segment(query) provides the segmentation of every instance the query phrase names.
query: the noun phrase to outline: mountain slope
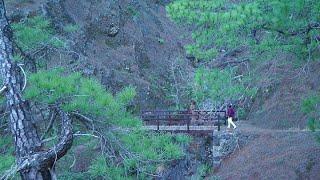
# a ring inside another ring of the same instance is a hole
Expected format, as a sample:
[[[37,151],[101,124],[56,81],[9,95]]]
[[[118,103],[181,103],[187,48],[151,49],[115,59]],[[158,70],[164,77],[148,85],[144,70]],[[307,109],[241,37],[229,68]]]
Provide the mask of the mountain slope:
[[[242,121],[239,125],[239,130],[242,135],[254,137],[246,146],[242,147],[229,157],[223,161],[222,165],[215,174],[223,179],[319,179],[320,163],[320,145],[316,142],[312,132],[297,129],[287,130],[278,130],[258,128]]]

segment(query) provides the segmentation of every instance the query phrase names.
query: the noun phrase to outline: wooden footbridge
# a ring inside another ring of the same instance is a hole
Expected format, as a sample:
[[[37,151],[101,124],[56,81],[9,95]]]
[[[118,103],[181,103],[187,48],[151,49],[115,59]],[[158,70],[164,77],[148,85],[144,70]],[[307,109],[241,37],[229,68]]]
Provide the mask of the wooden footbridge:
[[[204,111],[196,110],[191,112],[189,111],[174,111],[158,110],[153,111],[141,111],[141,117],[144,122],[145,128],[149,130],[160,131],[183,132],[187,132],[189,133],[194,132],[198,133],[199,132],[211,132],[216,130],[220,131],[220,127],[222,124],[226,124],[227,117],[226,116],[226,111]]]

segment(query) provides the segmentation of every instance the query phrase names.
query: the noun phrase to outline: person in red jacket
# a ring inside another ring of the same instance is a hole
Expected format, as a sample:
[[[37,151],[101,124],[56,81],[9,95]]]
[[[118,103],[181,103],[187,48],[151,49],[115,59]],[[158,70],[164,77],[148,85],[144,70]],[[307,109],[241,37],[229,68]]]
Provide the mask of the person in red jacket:
[[[231,106],[233,105],[229,105],[227,111],[227,115],[228,121],[227,119],[228,125],[228,127],[229,129],[231,124],[235,130],[237,127],[233,121],[232,121],[235,117],[235,111],[233,107]]]

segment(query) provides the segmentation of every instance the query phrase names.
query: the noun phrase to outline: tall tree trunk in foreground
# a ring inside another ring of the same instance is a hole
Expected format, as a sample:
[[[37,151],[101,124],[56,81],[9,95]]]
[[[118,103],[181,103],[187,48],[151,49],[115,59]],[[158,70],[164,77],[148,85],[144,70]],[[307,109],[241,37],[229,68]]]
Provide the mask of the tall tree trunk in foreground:
[[[73,140],[71,121],[66,113],[60,109],[56,109],[62,121],[62,128],[58,144],[53,148],[46,151],[41,150],[42,148],[42,144],[37,132],[36,127],[32,120],[32,114],[30,114],[30,108],[27,102],[22,99],[22,92],[19,81],[19,75],[17,65],[12,61],[13,53],[13,48],[11,40],[12,34],[8,21],[6,17],[6,12],[3,0],[0,0],[0,70],[2,77],[5,90],[4,94],[5,94],[10,115],[10,122],[9,120],[10,127],[14,140],[16,156],[16,163],[22,179],[32,180],[34,179],[38,180],[43,179],[55,179],[54,168],[55,161],[65,155],[72,145],[72,138]]]

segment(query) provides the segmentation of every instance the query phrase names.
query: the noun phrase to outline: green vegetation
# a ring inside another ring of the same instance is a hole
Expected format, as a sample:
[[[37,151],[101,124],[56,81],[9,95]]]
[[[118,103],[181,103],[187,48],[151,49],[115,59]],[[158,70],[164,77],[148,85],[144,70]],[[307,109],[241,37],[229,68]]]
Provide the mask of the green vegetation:
[[[198,59],[202,59],[209,60],[216,57],[220,52],[229,52],[240,47],[246,47],[250,48],[252,54],[256,54],[256,58],[260,58],[262,52],[264,58],[269,57],[284,51],[295,55],[299,58],[311,57],[315,53],[319,43],[318,37],[320,24],[318,23],[320,19],[320,2],[316,0],[297,0],[293,2],[289,0],[273,0],[267,1],[261,0],[249,1],[247,0],[232,2],[225,0],[176,0],[167,6],[167,11],[172,19],[181,24],[190,26],[194,28],[192,35],[194,42],[193,44],[186,46],[187,53],[193,55]]]
[[[191,142],[192,138],[190,136],[178,134],[175,136],[175,141],[180,144],[185,145],[189,144]]]
[[[195,57],[197,64],[194,73],[182,69],[190,65],[183,64],[184,59],[173,60],[168,66],[171,74],[165,77],[145,77],[150,83],[151,92],[159,92],[159,98],[165,97],[177,109],[181,109],[186,100],[195,99],[199,104],[210,100],[216,107],[231,100],[241,100],[254,97],[259,90],[251,85],[253,75],[244,70],[238,65],[215,66],[211,60],[219,59],[221,63],[228,54],[238,50],[246,56],[250,56],[249,61],[262,59],[271,59],[282,53],[288,55],[301,62],[315,60],[319,55],[318,49],[320,44],[320,1],[314,0],[297,0],[293,2],[288,0],[257,0],[253,1],[247,0],[236,1],[218,0],[176,0],[167,5],[167,12],[173,20],[193,30],[192,37],[194,42],[185,47],[187,53]],[[191,137],[183,135],[176,135],[161,133],[152,133],[143,129],[143,122],[128,110],[136,95],[136,87],[128,86],[116,93],[110,93],[97,79],[84,77],[78,72],[71,72],[64,68],[48,69],[40,68],[36,73],[28,73],[28,87],[23,93],[24,98],[30,102],[33,114],[43,120],[37,124],[40,133],[45,139],[45,146],[54,145],[57,141],[58,132],[61,126],[57,121],[53,122],[52,128],[45,132],[51,113],[55,113],[56,108],[60,108],[69,114],[73,121],[75,137],[73,148],[57,163],[58,177],[62,179],[148,179],[156,175],[158,166],[165,166],[167,162],[184,157],[184,148],[191,142]],[[65,41],[57,36],[49,20],[39,15],[13,24],[15,46],[20,47],[12,59],[19,64],[29,55],[31,59],[46,58],[49,52],[39,53],[44,49],[67,48]],[[302,110],[309,119],[308,127],[313,131],[320,129],[320,113],[319,108],[320,94],[306,98],[302,104]],[[1,131],[0,148],[0,174],[11,168],[15,160],[12,140]],[[88,167],[82,172],[72,171],[78,147],[84,148],[82,156],[89,157]],[[191,179],[203,179],[210,169],[208,165],[202,164]],[[138,8],[129,4],[125,10],[127,15],[134,19],[140,16]],[[64,34],[73,33],[81,28],[75,24],[69,24],[63,28]],[[241,106],[238,110],[238,115],[241,119],[245,117],[246,109]],[[153,37],[161,45],[167,42],[160,37]],[[105,43],[111,47],[115,39],[110,38]],[[165,79],[162,84],[152,83],[161,78]]]
[[[181,135],[177,136],[173,136],[166,134],[153,134],[142,131],[130,132],[129,131],[123,132],[118,131],[114,134],[108,134],[108,139],[113,141],[111,145],[117,147],[117,143],[121,143],[121,147],[119,147],[118,152],[124,159],[119,158],[115,159],[110,158],[107,154],[99,152],[96,149],[97,144],[99,144],[99,140],[92,137],[82,137],[75,139],[74,147],[79,145],[87,147],[84,153],[82,151],[82,155],[93,159],[87,171],[83,172],[74,172],[71,170],[67,171],[64,167],[69,167],[73,165],[75,148],[72,149],[60,162],[58,170],[62,169],[59,174],[59,178],[64,179],[75,179],[79,178],[94,179],[149,179],[150,175],[155,173],[157,167],[173,159],[180,158],[183,154],[179,147],[187,144],[190,140],[190,137]],[[181,137],[178,139],[183,139],[182,141],[178,141],[176,137]],[[123,148],[129,152],[127,153],[121,150]],[[88,164],[88,162],[77,162],[78,163],[83,163]],[[119,137],[119,141],[115,140]]]
[[[104,161],[105,157],[98,157],[90,167],[90,169],[88,172],[92,178],[96,178],[100,177],[116,179],[124,179],[137,177],[139,178],[146,178],[148,174],[151,174],[155,172],[157,165],[164,161],[172,160],[174,159],[181,158],[183,154],[178,145],[173,143],[171,135],[162,134],[158,135],[150,134],[143,132],[135,132],[128,134],[122,134],[120,138],[124,144],[132,153],[127,157],[123,160],[123,164],[120,166],[115,164],[110,166],[111,162],[107,161]],[[108,162],[108,165],[103,165]]]
[[[320,104],[320,95],[318,94],[316,95],[312,95],[304,99],[302,103],[302,112],[303,112],[307,115],[308,119],[308,126],[310,130],[315,131],[319,129],[320,129],[320,110],[319,112]],[[317,131],[316,135],[318,140],[320,143],[320,135]]]
[[[132,5],[128,5],[126,9],[127,14],[131,17],[133,17],[133,19],[135,19],[140,16],[138,9]]]
[[[210,171],[210,166],[206,164],[201,164],[197,169],[196,175],[195,173],[192,177],[191,175],[191,180],[200,180],[205,179],[206,174]]]
[[[53,28],[51,26],[50,22],[43,17],[39,16],[34,16],[36,17],[25,19],[27,20],[21,21],[22,22],[12,24],[12,26],[14,33],[14,37],[17,44],[25,53],[35,52],[36,51],[43,47],[48,46],[57,47],[57,48],[61,47],[65,47],[65,43],[60,39],[58,37],[54,36]]]
[[[184,154],[182,147],[190,142],[190,137],[181,135],[175,136],[168,134],[155,134],[147,131],[142,128],[142,121],[133,115],[127,110],[128,105],[132,102],[136,94],[135,88],[129,86],[114,95],[96,80],[92,78],[85,78],[79,73],[70,73],[66,69],[60,68],[48,70],[43,70],[39,69],[36,73],[28,73],[28,85],[23,94],[24,98],[34,105],[34,108],[39,108],[45,113],[41,115],[47,116],[52,112],[55,107],[59,107],[70,114],[74,121],[74,132],[82,132],[88,136],[76,136],[73,148],[70,151],[60,162],[66,167],[73,166],[70,163],[74,161],[75,147],[81,146],[85,146],[89,156],[93,159],[87,172],[74,172],[58,165],[59,172],[58,173],[60,179],[79,179],[83,178],[94,179],[125,179],[146,178],[155,173],[157,167],[172,160],[182,158]],[[12,25],[14,32],[15,41],[22,52],[27,53],[34,57],[38,50],[48,46],[57,48],[66,47],[64,42],[56,37],[49,21],[42,17],[36,16]],[[6,149],[1,150],[0,159],[2,163],[0,167],[0,174],[9,169],[14,162],[13,151],[13,146],[10,139],[1,139],[0,143],[0,147]],[[57,141],[58,130],[60,125],[58,123],[54,123],[52,128],[45,134],[44,138],[54,138],[46,142],[45,146],[49,146],[54,145]],[[78,26],[70,24],[64,28],[65,32],[71,33],[77,30]],[[14,58],[16,62],[22,61],[24,57],[20,54],[16,54]],[[82,116],[88,119],[92,122],[87,124],[80,120]],[[39,124],[40,133],[42,133],[44,124]],[[92,157],[92,151],[96,154]]]
[[[166,9],[170,18],[179,24],[193,30],[191,35],[194,42],[185,46],[187,54],[194,56],[197,63],[204,66],[195,71],[194,81],[193,96],[198,102],[202,102],[206,99],[210,98],[215,103],[224,102],[227,96],[230,100],[237,100],[247,96],[252,97],[256,94],[257,89],[251,89],[249,81],[253,76],[258,76],[259,72],[255,72],[254,68],[259,66],[260,60],[271,60],[282,56],[288,56],[295,65],[300,65],[313,60],[318,59],[319,55],[318,49],[320,45],[319,37],[320,31],[320,1],[314,0],[298,0],[294,1],[286,0],[272,0],[268,1],[260,0],[251,1],[247,0],[238,1],[216,0],[176,0],[167,5]],[[210,69],[205,66],[212,61],[219,60],[218,62],[225,60],[234,53],[240,54],[235,57],[235,61],[241,61],[242,58],[248,58],[250,64],[255,66],[246,72],[230,68],[238,65],[226,65],[227,69],[219,68]],[[238,80],[233,78],[238,74],[242,74],[242,78]]]
[[[220,104],[229,100],[236,100],[242,97],[251,97],[255,95],[258,89],[254,88],[250,88],[246,86],[247,82],[244,80],[233,78],[236,77],[236,69],[231,68],[222,70],[214,69],[198,68],[195,74],[193,93],[194,97],[198,102],[202,102],[209,99],[216,104]]]
[[[79,25],[73,24],[69,24],[64,27],[64,31],[68,33],[72,33],[78,31],[80,29]]]
[[[13,164],[14,166],[15,159],[16,158],[12,155],[14,151],[11,139],[10,137],[3,135],[2,136],[0,139],[0,175],[4,174],[5,172],[6,171],[10,169]]]
[[[115,121],[114,116],[126,117],[125,108],[124,106],[135,96],[135,92],[134,88],[128,87],[114,97],[104,89],[104,87],[94,79],[84,78],[78,73],[73,73],[68,75],[61,69],[58,69],[50,71],[41,71],[35,74],[30,74],[30,84],[25,93],[25,98],[34,101],[44,103],[51,105],[55,104],[58,102],[62,103],[63,109],[68,112],[79,111],[93,115],[99,116],[104,115],[109,119]],[[126,120],[126,118],[121,118],[121,120]],[[117,123],[122,124],[119,120]]]
[[[166,41],[162,38],[158,38],[158,42],[161,44],[164,44],[165,42]]]
[[[131,102],[136,93],[134,88],[130,87],[125,88],[114,96],[105,90],[103,86],[94,79],[84,78],[78,73],[74,73],[68,74],[60,69],[50,71],[42,71],[30,75],[29,86],[24,94],[25,98],[42,105],[51,106],[60,104],[64,110],[70,113],[80,113],[101,123],[99,128],[105,129],[101,133],[110,140],[115,152],[123,153],[121,162],[113,163],[115,157],[111,158],[104,151],[93,163],[87,173],[91,178],[126,178],[132,176],[144,177],[149,173],[153,173],[157,164],[164,161],[168,161],[183,157],[183,152],[180,146],[189,142],[187,137],[178,136],[175,144],[175,137],[165,134],[153,134],[142,130],[142,121],[136,118],[126,111],[126,105]],[[120,127],[125,129],[116,129]]]

